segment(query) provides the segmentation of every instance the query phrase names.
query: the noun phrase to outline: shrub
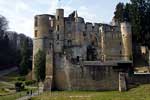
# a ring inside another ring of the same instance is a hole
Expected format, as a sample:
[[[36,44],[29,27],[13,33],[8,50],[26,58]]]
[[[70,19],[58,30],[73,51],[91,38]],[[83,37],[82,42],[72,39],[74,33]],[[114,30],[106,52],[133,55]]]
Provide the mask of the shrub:
[[[41,82],[39,81],[44,81],[45,77],[45,66],[46,56],[44,51],[39,50],[36,54],[35,57],[34,61],[35,60],[34,62],[35,70],[34,70],[36,81]]]
[[[15,88],[17,92],[24,90],[24,84],[21,82],[16,82],[15,84]]]
[[[16,79],[19,81],[25,81],[25,77],[23,76],[19,77]]]
[[[34,84],[37,82],[34,80],[27,80],[29,81],[25,81],[25,85],[28,85],[26,86]]]

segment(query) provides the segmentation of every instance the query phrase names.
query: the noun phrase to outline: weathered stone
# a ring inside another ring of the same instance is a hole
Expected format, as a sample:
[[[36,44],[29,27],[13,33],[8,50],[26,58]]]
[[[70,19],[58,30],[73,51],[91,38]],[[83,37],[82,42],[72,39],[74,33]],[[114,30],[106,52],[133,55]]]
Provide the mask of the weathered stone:
[[[119,75],[119,91],[122,92],[122,91],[126,91],[127,89],[126,77],[124,76],[126,76],[125,73],[120,72]]]
[[[131,49],[132,45],[130,45],[131,41],[127,41],[131,39],[131,34],[130,27],[129,23],[122,23],[122,29],[118,26],[114,26],[105,24],[97,23],[94,24],[90,23],[85,23],[83,18],[78,16],[77,11],[73,12],[69,17],[64,17],[64,9],[56,9],[56,15],[47,15],[49,14],[37,15],[35,18],[35,36],[33,50],[33,73],[34,71],[34,56],[39,49],[44,50],[46,54],[46,78],[44,84],[44,90],[50,90],[53,88],[60,90],[118,90],[119,82],[119,76],[118,72],[114,67],[121,69],[119,63],[125,60],[131,60],[129,59],[123,59],[127,56],[132,56],[132,52]],[[125,84],[124,81],[120,81],[121,90],[125,88]],[[128,37],[124,37],[124,33],[126,36]],[[34,72],[33,75],[34,78]],[[129,67],[131,66],[126,66]]]

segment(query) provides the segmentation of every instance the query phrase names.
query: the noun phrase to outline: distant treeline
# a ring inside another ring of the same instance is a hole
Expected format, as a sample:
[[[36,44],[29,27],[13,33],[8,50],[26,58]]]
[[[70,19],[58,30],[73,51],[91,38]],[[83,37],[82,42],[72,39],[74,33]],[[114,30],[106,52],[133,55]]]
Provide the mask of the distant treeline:
[[[28,37],[23,34],[18,34],[17,32],[7,31],[8,27],[8,22],[6,18],[4,16],[0,15],[0,67],[3,69],[2,67],[6,67],[6,68],[10,66],[17,66],[21,69],[20,65],[23,59],[23,57],[24,51],[27,55],[26,59],[30,60],[27,66],[30,67],[31,67],[31,63],[32,49],[32,39]]]

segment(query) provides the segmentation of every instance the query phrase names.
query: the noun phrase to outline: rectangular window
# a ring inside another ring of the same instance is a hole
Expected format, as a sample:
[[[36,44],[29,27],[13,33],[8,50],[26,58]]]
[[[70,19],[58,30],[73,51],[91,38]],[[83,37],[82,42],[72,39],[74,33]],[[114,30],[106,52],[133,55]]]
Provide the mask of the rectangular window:
[[[35,17],[35,27],[38,26],[38,19],[39,18]]]
[[[122,51],[120,49],[120,54],[122,54]]]
[[[72,42],[71,40],[68,40],[68,46],[71,46]]]
[[[77,61],[78,63],[80,61],[80,57],[78,55],[76,59]]]
[[[92,26],[92,29],[94,29],[94,26]]]
[[[120,43],[120,47],[122,45],[121,41]]]
[[[83,36],[86,37],[86,33],[84,32],[83,31]]]
[[[57,16],[57,20],[59,20],[59,16]]]
[[[85,26],[85,31],[87,28],[87,26]]]
[[[49,33],[52,34],[53,30],[51,29],[49,29]]]
[[[59,25],[57,25],[57,31],[59,31]]]
[[[57,34],[57,40],[59,40],[59,34]]]
[[[37,32],[39,31],[35,30],[35,37],[37,37]]]

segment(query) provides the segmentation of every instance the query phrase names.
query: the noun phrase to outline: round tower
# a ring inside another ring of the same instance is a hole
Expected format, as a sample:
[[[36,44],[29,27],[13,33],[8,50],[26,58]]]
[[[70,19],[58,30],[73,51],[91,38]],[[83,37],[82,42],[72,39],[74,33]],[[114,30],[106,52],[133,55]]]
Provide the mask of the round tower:
[[[55,15],[56,22],[55,26],[56,25],[54,36],[55,44],[54,48],[54,52],[59,53],[61,53],[63,50],[64,34],[64,10],[62,9],[56,9],[56,17]]]
[[[120,24],[121,26],[122,41],[122,50],[123,60],[132,60],[132,34],[131,27],[130,23],[126,22],[124,22]]]
[[[45,14],[43,15],[39,15],[35,16],[34,32],[34,38],[33,43],[34,41],[33,46],[33,55],[37,53],[36,52],[40,49],[41,50],[45,50],[47,47],[47,43],[49,39],[48,39],[50,35],[50,28],[51,28],[49,17],[50,19],[50,15]]]
[[[105,27],[103,26],[102,25],[99,29],[99,31],[101,35],[100,39],[101,38],[100,40],[102,41],[100,41],[101,45],[100,44],[101,50],[101,61],[104,61],[102,62],[106,61],[106,54],[105,50],[106,52],[105,47],[106,47],[105,44],[105,40],[106,42],[105,37]]]
[[[35,16],[35,26],[34,24],[35,31],[35,35],[34,33],[35,39],[40,38],[48,37],[49,33],[50,24],[49,20],[50,16],[46,14],[44,15],[39,15]]]
[[[42,15],[36,15],[34,21],[34,32],[33,47],[33,63],[32,68],[33,66],[32,70],[33,68],[32,78],[35,79],[34,74],[34,58],[36,54],[39,50],[44,50],[46,53],[46,51],[48,47],[48,45],[47,45],[50,41],[49,42],[50,28],[51,28],[50,25],[50,19],[49,21],[50,15],[44,14]]]

